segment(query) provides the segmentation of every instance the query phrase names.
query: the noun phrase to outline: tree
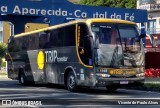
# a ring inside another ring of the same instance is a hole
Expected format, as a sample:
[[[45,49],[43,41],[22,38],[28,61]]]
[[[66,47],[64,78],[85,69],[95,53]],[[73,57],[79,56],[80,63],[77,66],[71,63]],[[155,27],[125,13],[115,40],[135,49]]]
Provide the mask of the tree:
[[[3,57],[5,56],[6,52],[6,44],[4,43],[0,43],[0,65],[1,67],[1,62]]]
[[[99,6],[116,7],[121,8],[136,8],[136,4],[137,0],[80,0],[80,4],[86,5]]]
[[[76,4],[79,4],[80,0],[67,0],[69,1]]]

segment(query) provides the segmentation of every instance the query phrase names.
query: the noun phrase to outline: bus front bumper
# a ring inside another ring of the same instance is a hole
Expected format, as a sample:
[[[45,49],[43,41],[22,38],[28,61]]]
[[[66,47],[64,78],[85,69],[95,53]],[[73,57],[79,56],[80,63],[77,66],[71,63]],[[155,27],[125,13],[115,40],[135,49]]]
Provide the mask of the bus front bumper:
[[[136,77],[134,78],[98,78],[96,81],[95,87],[96,86],[103,87],[106,86],[111,85],[115,85],[124,86],[122,85],[134,86],[143,85],[144,83],[144,79],[145,81],[144,77]]]

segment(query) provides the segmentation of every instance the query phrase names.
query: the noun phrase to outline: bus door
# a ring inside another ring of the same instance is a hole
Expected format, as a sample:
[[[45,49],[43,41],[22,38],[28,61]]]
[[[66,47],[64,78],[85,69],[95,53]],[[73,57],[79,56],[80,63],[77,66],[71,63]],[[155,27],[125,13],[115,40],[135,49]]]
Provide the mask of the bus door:
[[[78,30],[80,34],[79,35],[78,51],[79,51],[80,58],[85,65],[93,66],[91,65],[93,65],[92,61],[93,63],[92,56],[92,40],[90,36],[88,31],[89,31],[86,25],[84,24],[79,24],[78,26]]]

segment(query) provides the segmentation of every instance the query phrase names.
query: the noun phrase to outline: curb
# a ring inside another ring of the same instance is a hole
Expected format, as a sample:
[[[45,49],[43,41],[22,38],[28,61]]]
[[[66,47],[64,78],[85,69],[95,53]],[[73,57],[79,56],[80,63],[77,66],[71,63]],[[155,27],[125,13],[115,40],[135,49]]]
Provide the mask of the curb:
[[[160,82],[160,78],[145,78],[145,83],[154,83],[159,84]]]

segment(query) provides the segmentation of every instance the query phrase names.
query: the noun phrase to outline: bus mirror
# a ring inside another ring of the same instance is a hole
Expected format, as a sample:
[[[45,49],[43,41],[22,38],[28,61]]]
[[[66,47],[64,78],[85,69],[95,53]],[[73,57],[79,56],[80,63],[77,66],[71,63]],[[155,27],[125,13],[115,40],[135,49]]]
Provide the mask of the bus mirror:
[[[87,35],[87,37],[93,38],[93,36],[91,35]]]
[[[146,37],[146,34],[142,34],[138,37],[140,37],[140,39]]]
[[[95,47],[95,49],[99,49],[99,40],[98,35],[95,39],[94,49]]]
[[[137,42],[140,42],[141,39],[147,36],[145,35],[147,34],[142,34],[138,37]]]
[[[152,47],[157,47],[158,44],[159,46],[158,41],[157,43],[154,39],[152,42]]]
[[[97,33],[93,33],[93,37],[95,37],[94,40],[94,47],[95,49],[99,49],[99,39],[98,35],[95,34]],[[90,35],[90,37],[91,37],[91,36]]]
[[[155,40],[153,35],[151,35],[147,34],[146,36],[148,37],[152,46],[152,47],[156,47],[158,45],[158,41]]]

